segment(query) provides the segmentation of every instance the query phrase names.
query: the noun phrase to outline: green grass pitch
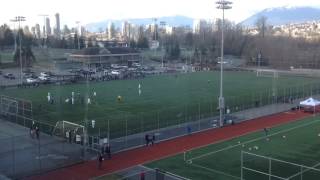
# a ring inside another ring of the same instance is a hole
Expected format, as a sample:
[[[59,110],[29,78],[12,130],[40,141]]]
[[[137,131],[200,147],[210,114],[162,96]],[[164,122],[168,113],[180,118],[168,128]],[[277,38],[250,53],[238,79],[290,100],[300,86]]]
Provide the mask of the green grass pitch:
[[[302,180],[316,180],[320,179],[320,121],[319,117],[314,117],[272,128],[270,132],[269,142],[267,141],[264,132],[262,131],[236,138],[231,140],[186,152],[186,162],[182,154],[148,164],[146,165],[152,168],[158,168],[195,180],[211,179],[220,180],[233,180],[240,179],[241,175],[241,151],[257,154],[311,167],[319,170],[309,170],[303,167]],[[272,174],[284,178],[293,177],[289,180],[301,180],[301,171],[300,167],[272,161]],[[253,156],[244,155],[244,166],[263,172],[268,173],[269,169],[269,160],[257,158]],[[247,180],[268,180],[270,176],[255,173],[245,170],[242,177]],[[278,178],[270,178],[274,180]]]
[[[108,120],[111,137],[117,137],[124,136],[127,122],[128,135],[143,131],[155,129],[199,119],[199,111],[202,118],[209,117],[217,114],[217,101],[219,94],[219,72],[198,72],[194,73],[173,75],[163,75],[148,77],[143,79],[111,81],[107,82],[91,82],[82,84],[64,85],[50,85],[33,88],[5,89],[0,90],[0,94],[31,100],[33,103],[33,119],[54,125],[58,121],[64,120],[82,124],[86,121],[96,120],[96,125],[94,129],[90,128],[88,133],[97,133],[100,128],[100,132],[106,132],[108,128]],[[225,72],[224,77],[224,94],[226,98],[226,105],[230,107],[232,111],[254,105],[253,101],[259,100],[263,104],[267,104],[270,100],[273,85],[277,90],[278,95],[289,96],[299,96],[309,94],[317,90],[319,80],[314,78],[290,77],[279,77],[273,82],[273,78],[267,77],[256,77],[256,74],[252,72]],[[71,92],[75,92],[75,96],[90,96],[92,103],[88,106],[79,102],[81,98],[77,99],[74,106],[64,102],[66,98],[71,97]],[[47,103],[47,94],[49,91],[55,100],[54,105]],[[138,88],[139,82],[141,85],[142,93],[139,97]],[[119,94],[123,98],[121,102],[116,101]],[[93,97],[93,92],[97,93],[97,97]]]

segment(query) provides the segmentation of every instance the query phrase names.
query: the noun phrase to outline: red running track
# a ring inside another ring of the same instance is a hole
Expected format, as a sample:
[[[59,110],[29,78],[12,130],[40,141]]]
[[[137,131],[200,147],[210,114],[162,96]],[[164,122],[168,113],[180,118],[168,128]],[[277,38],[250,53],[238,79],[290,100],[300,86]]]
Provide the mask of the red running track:
[[[272,127],[289,122],[295,121],[311,115],[298,111],[290,112],[281,113],[248,121],[218,129],[214,129],[194,134],[190,136],[186,136],[162,142],[149,147],[142,147],[135,149],[115,154],[113,156],[111,160],[107,160],[103,162],[103,166],[101,170],[97,170],[97,161],[90,161],[80,164],[65,168],[52,171],[45,174],[34,176],[26,179],[39,180],[61,180],[65,179],[72,180],[85,180],[102,175],[111,173],[135,166],[177,154],[182,152],[188,150],[221,141],[226,140],[263,129],[265,127]]]

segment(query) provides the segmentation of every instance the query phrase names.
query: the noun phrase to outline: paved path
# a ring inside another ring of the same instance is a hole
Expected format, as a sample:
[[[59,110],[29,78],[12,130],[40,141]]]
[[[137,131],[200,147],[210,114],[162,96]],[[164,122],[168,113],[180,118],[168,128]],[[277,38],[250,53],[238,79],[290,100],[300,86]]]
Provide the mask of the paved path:
[[[35,138],[31,138],[29,133],[29,129],[20,125],[6,121],[0,120],[0,146],[0,174],[3,174],[7,176],[17,178],[22,177],[36,173],[48,171],[49,169],[53,169],[83,161],[82,160],[81,153],[82,146],[67,143],[59,138],[40,133],[40,139],[38,140]]]
[[[295,121],[311,115],[298,111],[287,113],[286,112],[260,118],[249,121],[245,121],[235,125],[217,129],[213,129],[194,134],[190,136],[185,136],[162,142],[150,147],[143,147],[115,154],[111,160],[104,161],[103,167],[101,170],[97,169],[97,162],[94,160],[70,167],[49,172],[48,173],[27,178],[27,179],[38,180],[53,180],[60,179],[81,180],[85,180],[105,174],[114,173],[127,168],[157,160],[167,157],[192,149],[221,141],[226,140],[263,129],[265,127],[271,127],[292,121]]]

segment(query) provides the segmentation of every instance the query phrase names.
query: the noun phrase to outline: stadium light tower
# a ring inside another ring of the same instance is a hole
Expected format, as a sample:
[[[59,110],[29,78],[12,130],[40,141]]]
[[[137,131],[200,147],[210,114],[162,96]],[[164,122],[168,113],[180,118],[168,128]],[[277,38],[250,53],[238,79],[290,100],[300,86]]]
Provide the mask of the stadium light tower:
[[[22,21],[26,21],[25,17],[21,16],[17,16],[12,20],[10,21],[14,22],[18,22],[18,27],[19,25],[18,29],[19,43],[19,53],[20,69],[20,84],[22,85],[23,82],[22,77],[23,76],[22,73],[22,49],[21,47],[22,41],[20,29],[21,29],[21,23]]]
[[[221,128],[223,125],[224,117],[223,113],[224,115],[225,104],[223,94],[223,72],[224,54],[224,11],[232,8],[231,5],[233,3],[225,0],[220,0],[215,3],[218,5],[217,8],[222,10],[222,15],[221,40],[221,49],[220,68],[220,88],[219,105],[220,115],[219,124]]]
[[[80,38],[79,40],[80,36],[79,38],[80,34],[80,30],[81,32],[79,25],[80,25],[80,21],[76,21],[77,27],[77,32],[78,44],[78,48],[80,51]]]

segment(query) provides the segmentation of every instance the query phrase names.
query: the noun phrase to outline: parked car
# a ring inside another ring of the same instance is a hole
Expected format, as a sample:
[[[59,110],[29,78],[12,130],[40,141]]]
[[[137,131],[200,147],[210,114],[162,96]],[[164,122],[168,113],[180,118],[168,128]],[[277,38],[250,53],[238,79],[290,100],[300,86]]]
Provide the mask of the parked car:
[[[42,81],[49,81],[50,79],[50,77],[48,76],[39,76],[39,79]]]
[[[38,82],[38,80],[34,78],[27,78],[26,81],[28,83],[34,83]]]
[[[112,70],[111,73],[113,75],[120,75],[120,71],[116,70]]]
[[[23,73],[24,77],[26,78],[30,78],[35,76],[33,72],[29,72],[27,73]]]
[[[40,76],[46,77],[44,76],[48,76],[48,77],[52,74],[49,72],[42,72],[41,71]]]
[[[8,73],[4,75],[4,78],[11,79],[15,79],[15,76],[13,74],[9,73]]]

